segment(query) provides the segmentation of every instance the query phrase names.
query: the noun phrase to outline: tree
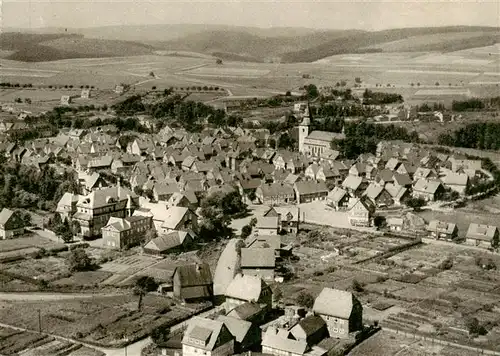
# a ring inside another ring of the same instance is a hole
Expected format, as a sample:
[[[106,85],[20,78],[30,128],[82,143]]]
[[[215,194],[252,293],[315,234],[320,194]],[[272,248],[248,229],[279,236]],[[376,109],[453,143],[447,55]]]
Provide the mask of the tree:
[[[285,96],[290,97],[291,95],[291,91],[286,91]]]
[[[296,299],[297,306],[298,305],[307,308],[312,308],[312,307],[314,303],[314,299],[310,293],[302,291],[302,292],[299,293]]]
[[[309,99],[313,99],[318,97],[319,96],[319,92],[317,87],[313,84],[309,84],[304,87],[305,91],[306,91],[306,95]]]
[[[249,224],[251,227],[255,227],[257,224],[257,218],[253,217],[252,217],[249,223]]]
[[[480,325],[479,320],[475,317],[473,317],[466,320],[465,325],[466,326],[468,330],[470,335],[474,336],[481,335],[486,335],[487,331],[484,326]]]
[[[443,260],[439,266],[440,269],[443,270],[448,270],[452,268],[453,266],[453,258],[450,256]]]
[[[241,238],[246,238],[251,235],[252,231],[252,227],[249,225],[244,225],[241,232]]]
[[[222,59],[218,58],[216,60],[216,64],[218,65],[222,65],[223,63]]]
[[[364,291],[364,287],[363,286],[358,280],[354,279],[352,282],[352,289],[357,292],[360,293]]]
[[[386,224],[386,218],[384,216],[378,215],[374,217],[374,224],[377,229],[379,229],[385,226]]]
[[[406,203],[407,206],[414,209],[414,210],[419,211],[421,208],[422,207],[426,205],[426,203],[424,199],[422,198],[410,198]]]
[[[55,228],[55,233],[66,243],[72,241],[73,237],[73,232],[70,226],[68,219],[66,218],[64,221]]]
[[[436,81],[435,86],[439,86],[440,85],[438,81],[437,83]]]
[[[95,266],[94,262],[88,255],[84,249],[80,248],[76,248],[70,252],[70,254],[67,259],[68,268],[72,272],[93,270]]]
[[[278,287],[276,287],[273,292],[273,299],[274,303],[279,303],[281,300],[283,296],[282,290]]]
[[[142,305],[142,300],[145,295],[149,292],[154,291],[158,288],[158,283],[152,277],[148,276],[140,276],[136,281],[134,287],[134,294],[138,295],[139,297],[138,304],[138,308],[137,306],[138,311],[141,311]]]
[[[362,81],[360,77],[355,77],[355,83],[359,84],[363,82]]]
[[[155,75],[153,71],[152,70],[149,74],[150,77],[155,77]]]

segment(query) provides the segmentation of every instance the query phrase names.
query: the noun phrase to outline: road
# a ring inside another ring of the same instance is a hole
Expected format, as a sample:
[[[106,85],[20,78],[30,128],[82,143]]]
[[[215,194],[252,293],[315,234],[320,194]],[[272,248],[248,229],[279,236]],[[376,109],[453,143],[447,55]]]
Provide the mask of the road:
[[[122,295],[118,293],[110,294],[97,294],[69,293],[33,293],[29,292],[25,293],[8,293],[0,292],[0,301],[51,301],[69,299],[77,299],[99,297],[113,296]]]

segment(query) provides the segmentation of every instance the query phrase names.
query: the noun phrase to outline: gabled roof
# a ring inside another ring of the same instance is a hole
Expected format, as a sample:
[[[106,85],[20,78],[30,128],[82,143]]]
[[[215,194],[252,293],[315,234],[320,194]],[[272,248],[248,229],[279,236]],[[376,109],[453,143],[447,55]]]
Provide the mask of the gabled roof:
[[[85,196],[81,196],[77,204],[79,206],[83,206],[89,208],[97,208],[112,204],[118,201],[123,201],[129,198],[133,199],[137,198],[137,195],[126,188],[122,187],[110,187],[91,192]]]
[[[256,228],[259,229],[259,228],[266,229],[278,229],[279,225],[279,220],[278,216],[274,217],[275,216],[259,216],[257,217],[257,221]]]
[[[467,233],[466,238],[474,239],[478,240],[491,241],[495,235],[498,231],[498,229],[496,226],[479,224],[475,223],[471,223],[469,226]]]
[[[206,262],[201,264],[192,264],[181,266],[176,267],[174,272],[174,276],[178,274],[181,287],[200,286],[207,285],[211,285],[213,282],[211,273],[209,265]]]
[[[193,317],[188,321],[188,325],[183,337],[182,342],[184,344],[210,351],[216,348],[217,342],[222,331],[225,327],[223,322],[199,317]]]
[[[394,176],[394,182],[401,186],[407,186],[412,184],[412,180],[410,178],[408,174],[403,174],[395,173]]]
[[[384,189],[384,187],[380,185],[375,183],[371,183],[367,188],[364,194],[369,198],[373,200],[377,199]]]
[[[0,225],[5,225],[12,216],[13,216],[14,212],[12,210],[5,208],[4,207],[0,213]]]
[[[161,226],[163,228],[175,230],[184,217],[188,213],[190,209],[185,207],[172,206],[166,210],[165,216],[164,214],[163,218],[163,222]]]
[[[338,133],[322,131],[312,131],[307,137],[306,139],[309,139],[322,141],[326,141],[329,143],[334,139],[344,139],[345,135],[342,133]]]
[[[314,303],[313,308],[314,313],[322,315],[326,315],[338,318],[349,319],[351,315],[355,301],[355,296],[351,293],[346,291],[328,288],[323,288],[323,289],[316,299]]]
[[[299,321],[295,326],[290,329],[290,333],[294,336],[299,329],[303,330],[307,338],[317,333],[321,329],[326,327],[326,323],[325,323],[324,319],[317,315],[310,315]]]
[[[300,181],[295,183],[295,187],[299,194],[302,195],[307,194],[328,193],[328,189],[325,182],[307,181]]]
[[[272,184],[261,184],[260,188],[264,197],[288,196],[292,196],[294,195],[294,191],[292,186],[288,184],[280,183],[274,183]]]
[[[229,331],[235,338],[236,341],[240,343],[243,342],[251,327],[252,327],[252,323],[248,321],[228,316],[220,315],[217,317],[217,321],[222,321]]]
[[[444,233],[448,234],[452,234],[456,228],[456,224],[448,222],[436,220],[431,220],[426,228],[427,231],[432,232]]]
[[[146,249],[154,250],[159,252],[163,252],[181,246],[191,233],[183,231],[174,231],[166,235],[162,235],[155,238],[147,243],[144,247]]]
[[[466,186],[468,182],[468,175],[464,173],[460,173],[448,172],[445,176],[441,178],[443,184],[448,185],[459,185]]]
[[[256,302],[258,301],[262,291],[269,287],[260,277],[254,276],[249,275],[237,274],[233,279],[226,289],[225,296],[228,298],[232,298],[242,300],[249,302]],[[274,257],[274,251],[273,253],[273,259]]]
[[[347,192],[347,191],[337,186],[331,191],[329,193],[327,198],[331,201],[337,203],[343,199],[346,196]]]
[[[241,248],[241,268],[250,267],[262,267],[275,268],[275,254],[274,249],[270,248]]]
[[[270,235],[264,236],[260,235],[252,238],[249,238],[249,240],[246,244],[247,249],[248,248],[272,248],[275,250],[277,250],[281,248],[281,236],[279,235]]]
[[[432,194],[434,194],[441,185],[440,181],[433,180],[429,180],[422,178],[415,183],[415,184],[413,188],[414,191],[418,191],[427,193]]]
[[[301,355],[305,353],[308,348],[307,342],[303,341],[299,341],[287,338],[280,335],[278,330],[273,327],[269,327],[263,336],[262,342],[262,346],[264,346],[290,353]]]
[[[361,184],[363,180],[363,178],[358,176],[348,175],[344,181],[342,183],[342,187],[349,189],[354,191],[358,189]]]

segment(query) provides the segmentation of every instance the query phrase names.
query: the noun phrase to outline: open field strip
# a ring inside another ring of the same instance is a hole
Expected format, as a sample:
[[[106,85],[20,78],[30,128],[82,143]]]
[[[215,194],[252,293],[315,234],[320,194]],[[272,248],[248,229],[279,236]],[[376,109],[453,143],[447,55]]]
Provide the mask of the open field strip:
[[[390,73],[403,73],[424,74],[435,74],[454,75],[458,75],[473,76],[480,75],[483,73],[479,72],[470,72],[448,71],[444,71],[426,70],[404,69],[391,69],[393,70],[388,70],[385,72]]]

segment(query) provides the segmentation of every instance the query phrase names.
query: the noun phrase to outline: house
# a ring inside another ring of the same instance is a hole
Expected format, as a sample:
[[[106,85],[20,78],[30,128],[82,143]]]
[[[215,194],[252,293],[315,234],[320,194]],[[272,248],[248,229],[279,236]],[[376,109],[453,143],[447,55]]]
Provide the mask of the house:
[[[290,333],[293,339],[306,342],[309,345],[316,345],[324,339],[328,337],[328,332],[327,325],[324,319],[317,315],[309,315],[302,319],[289,330]]]
[[[293,335],[291,335],[290,331],[285,329],[278,329],[274,327],[269,327],[263,335],[262,338],[262,353],[277,356],[321,356],[327,355],[327,351],[315,345],[312,346],[307,344],[306,340],[295,340]]]
[[[83,178],[81,179],[82,185],[83,194],[88,194],[95,190],[98,190],[109,186],[108,184],[101,175],[97,172],[96,172],[89,175],[87,174],[83,174]]]
[[[294,201],[295,194],[293,186],[288,184],[282,183],[274,183],[270,184],[261,184],[261,186],[256,189],[256,198],[259,203],[271,206],[286,204],[291,203]]]
[[[244,320],[237,318],[229,316],[219,315],[215,320],[223,322],[225,326],[234,337],[235,339],[235,351],[240,353],[260,343],[261,339],[261,329],[256,325],[249,321]]]
[[[225,309],[228,314],[231,311],[235,308],[246,303],[254,303],[259,305],[262,304],[266,306],[270,310],[272,302],[272,291],[268,284],[263,279],[258,276],[242,274],[236,274],[235,276],[228,286],[225,293]]]
[[[389,192],[382,186],[376,183],[371,183],[365,191],[364,196],[369,199],[377,208],[382,207],[387,207],[393,205],[393,201],[391,196]]]
[[[430,201],[439,200],[444,192],[444,188],[441,182],[437,180],[419,179],[414,185],[412,195],[415,198],[420,198],[426,201]]]
[[[152,221],[152,217],[139,215],[137,216],[129,216],[124,218],[114,217],[110,217],[107,224],[101,229],[103,248],[119,249],[128,248],[142,243],[145,239],[146,232],[151,229],[153,225]]]
[[[60,100],[60,104],[66,106],[71,104],[71,96],[67,95],[62,95]]]
[[[496,226],[479,224],[475,223],[470,223],[466,236],[466,244],[471,245],[477,246],[485,248],[490,248],[493,246],[498,246],[499,235],[499,231]]]
[[[105,227],[111,217],[116,217],[123,218],[127,216],[132,216],[135,209],[139,207],[139,197],[128,189],[121,187],[119,183],[117,187],[109,187],[94,191],[87,195],[80,196],[76,206],[77,211],[72,217],[73,221],[78,221],[80,228],[78,235],[88,238],[101,235],[101,227]]]
[[[20,212],[15,211],[5,208],[4,207],[0,213],[0,239],[6,239],[15,237],[24,234],[24,230],[25,224],[22,218],[19,213]]]
[[[305,203],[320,200],[325,200],[328,193],[328,189],[325,182],[306,181],[299,181],[294,184],[294,189],[296,197],[296,201],[299,203]]]
[[[265,281],[274,281],[275,257],[275,253],[274,249],[270,248],[242,248],[241,251],[241,262],[240,262],[242,273],[248,275],[261,277]]]
[[[222,321],[198,317],[194,317],[189,320],[182,339],[182,356],[198,356],[202,355],[209,356],[226,356],[233,355],[235,350],[234,337]]]
[[[436,239],[443,239],[449,241],[455,240],[458,236],[458,228],[456,224],[448,222],[436,220],[431,220],[425,229],[429,232],[429,237]]]
[[[375,212],[375,208],[373,204],[369,200],[365,198],[355,198],[350,200],[347,208],[348,214],[348,220],[352,226],[363,226],[367,227],[371,226],[372,217]]]
[[[261,216],[257,217],[257,223],[255,227],[255,235],[264,236],[268,236],[278,235],[280,228],[280,215],[275,216]]]
[[[174,193],[179,193],[180,191],[177,184],[173,183],[156,183],[153,188],[153,196],[156,201],[168,201]]]
[[[402,218],[395,217],[391,217],[387,219],[387,226],[391,232],[399,232],[403,231],[404,227],[404,219]]]
[[[344,180],[342,183],[342,188],[343,188],[352,195],[355,196],[360,196],[364,190],[367,186],[365,182],[362,177],[352,175],[348,175]]]
[[[265,323],[267,314],[269,313],[269,307],[263,303],[246,302],[236,306],[231,311],[227,313],[227,316],[253,323],[255,325],[261,325]]]
[[[236,184],[237,184],[240,194],[243,198],[245,203],[251,203],[255,198],[256,194],[256,190],[261,184],[262,183],[260,179],[256,178],[252,179],[244,179],[238,180]]]
[[[402,204],[406,202],[406,201],[410,196],[410,190],[407,188],[401,187],[397,185],[390,183],[385,185],[385,189],[390,195],[394,205],[396,206],[400,206]]]
[[[76,194],[65,192],[62,197],[58,203],[56,208],[56,212],[60,215],[62,222],[66,219],[70,219],[77,210],[76,206],[81,196]]]
[[[213,295],[213,283],[212,276],[209,265],[205,263],[201,264],[196,263],[177,267],[175,268],[173,275],[173,297],[183,300],[193,300],[210,299]]]
[[[346,191],[348,190],[343,189],[340,187],[335,187],[333,190],[328,193],[327,198],[327,205],[332,207],[336,210],[339,211],[346,210],[349,201],[351,197],[351,195]]]
[[[80,97],[82,99],[90,99],[91,95],[91,89],[89,88],[86,88],[82,89]]]
[[[467,187],[468,187],[469,179],[468,175],[465,173],[449,172],[441,178],[441,180],[444,186],[462,195],[465,195]]]
[[[161,232],[165,234],[178,230],[183,231],[197,230],[197,226],[198,218],[195,212],[189,209],[184,207],[172,206],[166,210],[166,213],[163,217],[163,222],[161,225]]]
[[[363,328],[362,313],[362,306],[358,299],[350,292],[328,288],[324,288],[315,300],[313,307],[313,312],[322,318],[326,323],[330,337],[347,338],[351,332],[359,331]]]
[[[279,230],[282,231],[295,234],[298,233],[300,221],[300,210],[298,207],[288,206],[284,206],[282,207],[271,207],[264,215],[264,217],[273,217],[278,216],[280,223]]]
[[[183,231],[173,231],[165,235],[161,235],[157,237],[146,243],[143,249],[144,253],[154,255],[162,255],[174,252],[181,251],[185,251],[189,249],[193,242],[194,238],[193,234],[191,232]]]

